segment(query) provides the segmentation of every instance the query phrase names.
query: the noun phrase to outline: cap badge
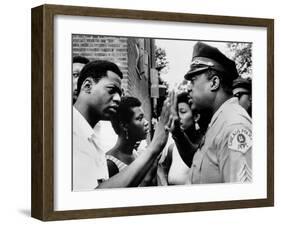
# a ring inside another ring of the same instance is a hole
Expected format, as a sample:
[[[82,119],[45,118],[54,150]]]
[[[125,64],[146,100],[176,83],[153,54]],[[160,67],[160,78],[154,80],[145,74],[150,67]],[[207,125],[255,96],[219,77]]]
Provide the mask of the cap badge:
[[[211,67],[215,65],[211,62],[209,61],[204,61],[197,59],[195,60],[190,64],[193,65],[206,65]]]

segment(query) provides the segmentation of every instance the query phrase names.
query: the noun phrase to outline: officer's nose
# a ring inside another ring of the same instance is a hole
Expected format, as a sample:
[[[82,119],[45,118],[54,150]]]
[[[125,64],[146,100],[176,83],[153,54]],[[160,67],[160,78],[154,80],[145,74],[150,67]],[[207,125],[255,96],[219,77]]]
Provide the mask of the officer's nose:
[[[193,85],[192,85],[191,81],[188,81],[187,86],[187,91],[189,95],[192,90]]]
[[[192,97],[192,87],[188,89],[187,88],[187,93],[189,97]]]

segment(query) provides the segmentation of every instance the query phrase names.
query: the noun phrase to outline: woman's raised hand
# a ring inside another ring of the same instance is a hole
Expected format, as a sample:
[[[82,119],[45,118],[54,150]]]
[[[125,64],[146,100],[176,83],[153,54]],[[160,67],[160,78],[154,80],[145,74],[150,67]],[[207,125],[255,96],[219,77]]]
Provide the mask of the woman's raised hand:
[[[175,124],[175,122],[178,118],[176,108],[177,102],[176,95],[174,91],[171,91],[168,96],[166,100],[164,102],[161,113],[159,122],[157,124],[155,132],[152,141],[155,145],[160,145],[162,149],[165,145],[167,141],[169,131],[173,131]]]

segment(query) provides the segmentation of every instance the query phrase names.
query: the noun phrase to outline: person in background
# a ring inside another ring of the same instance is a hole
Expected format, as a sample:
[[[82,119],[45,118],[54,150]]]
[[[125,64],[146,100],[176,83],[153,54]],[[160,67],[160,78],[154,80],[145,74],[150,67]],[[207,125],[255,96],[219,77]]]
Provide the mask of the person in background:
[[[77,83],[80,73],[80,72],[82,69],[89,61],[90,60],[85,57],[81,56],[74,56],[72,60],[72,83],[73,81],[72,88],[72,92],[73,104],[74,104],[77,98]]]
[[[252,122],[250,117],[246,112],[239,104],[237,98],[233,97],[232,90],[232,84],[234,79],[238,78],[238,74],[235,63],[224,55],[218,49],[198,41],[194,47],[193,52],[193,56],[190,68],[184,78],[192,82],[190,91],[191,101],[191,109],[203,113],[208,116],[209,125],[203,139],[197,147],[193,147],[190,145],[183,146],[179,150],[182,158],[189,167],[190,165],[189,182],[193,184],[222,183],[234,182],[237,183],[246,183],[252,181]]]
[[[122,73],[116,64],[108,61],[101,60],[97,60],[88,63],[82,70],[78,79],[77,88],[78,96],[73,108],[73,168],[72,189],[75,191],[89,191],[101,188],[116,188],[134,186],[138,185],[152,165],[157,156],[158,156],[167,142],[168,132],[164,126],[170,126],[170,118],[171,108],[173,100],[173,96],[165,101],[159,121],[152,141],[139,157],[123,170],[109,179],[108,170],[106,161],[105,152],[101,147],[100,142],[101,138],[95,128],[96,124],[101,120],[110,120],[116,113],[120,104],[121,94],[121,85]]]
[[[136,143],[146,138],[149,131],[148,121],[144,118],[144,114],[143,110],[141,106],[141,102],[137,98],[128,96],[123,96],[121,100],[117,113],[113,116],[111,120],[112,126],[115,132],[118,136],[116,144],[107,152],[107,159],[110,177],[114,175],[123,169],[128,165],[132,163],[136,159],[137,155],[135,149]]]
[[[140,100],[134,97],[128,96],[123,96],[121,100],[117,113],[113,116],[111,120],[112,126],[118,137],[116,144],[106,153],[107,161],[109,172],[109,177],[111,177],[118,173],[124,169],[133,162],[137,158],[139,154],[136,150],[137,146],[142,140],[146,139],[149,132],[149,126],[148,122],[145,118],[143,109],[142,109]],[[150,180],[142,183],[146,185],[150,184]],[[152,178],[151,176],[146,178]],[[149,171],[153,171],[152,169]]]
[[[158,164],[157,176],[158,184],[162,186],[167,185],[182,185],[187,184],[188,180],[188,173],[190,168],[185,164],[180,155],[173,139],[171,137],[172,142],[168,146],[163,152]],[[184,92],[177,95],[177,112],[179,117],[179,121],[175,126],[174,130],[178,130],[178,133],[182,133],[183,136],[191,142],[193,146],[198,145],[202,137],[202,132],[199,126],[198,121],[201,116],[197,114],[193,114],[189,105],[190,98],[187,92]]]
[[[241,78],[240,77],[233,81],[233,96],[238,98],[239,102],[240,105],[247,111],[250,116],[252,116],[252,84],[250,79],[247,79]]]

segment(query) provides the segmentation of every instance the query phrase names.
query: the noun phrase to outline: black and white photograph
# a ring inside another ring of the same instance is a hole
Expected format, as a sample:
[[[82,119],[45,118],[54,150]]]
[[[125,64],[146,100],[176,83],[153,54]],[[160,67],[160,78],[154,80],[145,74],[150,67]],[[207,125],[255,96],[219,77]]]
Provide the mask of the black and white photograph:
[[[177,185],[183,186],[187,189],[193,186],[205,184],[247,184],[252,183],[254,173],[252,167],[253,156],[252,139],[252,82],[255,78],[253,74],[252,42],[212,40],[176,39],[100,35],[90,34],[72,34],[72,99],[72,144],[72,192],[93,191],[97,189],[138,187],[155,187]]]
[[[33,73],[34,103],[44,106],[44,115],[32,108],[39,121],[34,125],[33,172],[33,213],[40,219],[55,220],[137,215],[265,206],[273,205],[273,99],[273,56],[268,50],[273,50],[273,20],[217,16],[122,10],[47,5],[34,10],[34,32],[40,40],[33,43],[33,66],[38,73]],[[37,210],[44,207],[47,215],[39,216]],[[36,55],[41,47],[40,39],[43,44],[43,57]],[[42,29],[37,17],[42,19],[46,27]],[[43,95],[44,102],[38,100]]]

